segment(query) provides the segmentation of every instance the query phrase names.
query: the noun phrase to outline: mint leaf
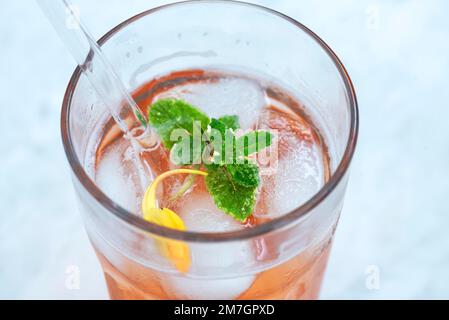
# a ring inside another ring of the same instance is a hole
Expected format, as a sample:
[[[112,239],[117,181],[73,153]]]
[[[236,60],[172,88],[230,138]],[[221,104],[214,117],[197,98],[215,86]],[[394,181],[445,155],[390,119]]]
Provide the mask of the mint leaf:
[[[208,175],[206,178],[206,185],[209,192],[213,198],[215,203],[219,209],[230,215],[243,223],[253,213],[256,200],[257,187],[249,187],[238,184],[226,166],[211,165],[207,167],[208,171]]]
[[[226,127],[235,131],[235,130],[240,129],[239,118],[238,116],[224,116],[220,118],[219,117],[219,121],[225,125]]]
[[[216,164],[223,165],[227,163],[235,163],[236,156],[235,149],[235,143],[236,139],[232,129],[228,127],[225,123],[220,120],[212,119],[210,124],[210,128],[219,132],[220,138],[219,140],[215,140],[215,135],[218,132],[212,132],[212,130],[208,133],[209,147],[212,147],[214,156],[213,159],[213,163]]]
[[[179,142],[174,144],[171,150],[170,155],[170,159],[174,164],[178,166],[183,166],[190,165],[194,162],[193,155],[193,145],[191,140],[189,139],[183,139],[183,140]]]
[[[203,156],[207,151],[205,142],[200,140],[195,141],[190,136],[179,140],[181,141],[175,143],[171,149],[170,154],[170,159],[172,163],[178,166],[197,165],[201,165],[203,162]]]
[[[171,141],[171,135],[175,129],[184,129],[189,135],[193,135],[193,127],[197,121],[204,132],[211,121],[208,116],[200,110],[192,106],[181,100],[165,99],[166,100],[161,100],[152,105],[149,111],[149,123],[155,128],[166,148],[171,149],[177,141]]]
[[[225,123],[220,120],[215,119],[213,118],[210,123],[210,127],[213,129],[217,130],[221,133],[222,139],[224,139],[226,132],[229,128]]]
[[[242,164],[228,165],[226,166],[234,182],[240,186],[249,187],[253,187],[257,188],[260,183],[259,169],[256,164],[247,163],[249,164]]]
[[[260,152],[271,145],[274,137],[271,133],[264,131],[253,131],[240,137],[236,141],[236,145],[237,157],[246,157]]]

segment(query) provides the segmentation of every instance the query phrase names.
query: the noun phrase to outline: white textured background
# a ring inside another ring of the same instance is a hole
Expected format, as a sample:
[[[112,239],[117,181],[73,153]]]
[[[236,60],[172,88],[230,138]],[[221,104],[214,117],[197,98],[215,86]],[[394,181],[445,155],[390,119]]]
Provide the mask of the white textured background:
[[[270,6],[299,20],[316,32],[336,51],[348,69],[357,89],[361,114],[361,129],[359,147],[353,166],[351,182],[322,294],[322,298],[449,298],[449,23],[447,17],[449,2],[412,0],[390,1],[330,0],[326,1],[267,0],[254,2]],[[0,298],[107,298],[99,265],[85,233],[77,208],[59,133],[60,104],[74,64],[33,0],[2,0],[0,4],[0,233]],[[75,0],[84,19],[97,37],[133,14],[170,1],[128,0]],[[81,273],[81,290],[68,290],[65,285],[67,267],[78,266]],[[370,275],[379,271],[380,287],[375,291],[365,285]]]

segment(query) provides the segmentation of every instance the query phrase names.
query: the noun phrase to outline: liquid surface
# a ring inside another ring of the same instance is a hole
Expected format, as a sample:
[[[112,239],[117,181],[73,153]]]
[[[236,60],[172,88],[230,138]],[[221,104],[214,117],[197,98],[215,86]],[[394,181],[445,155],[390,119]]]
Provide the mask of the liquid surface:
[[[277,132],[276,147],[270,151],[277,153],[262,170],[262,182],[255,211],[249,224],[241,224],[234,221],[219,210],[214,204],[201,178],[197,178],[194,186],[187,195],[176,202],[169,201],[183,183],[186,177],[174,177],[166,180],[158,197],[162,206],[167,206],[178,212],[187,223],[188,230],[200,232],[223,232],[241,229],[279,217],[290,212],[310,199],[325,183],[329,176],[328,156],[320,135],[306,115],[306,109],[287,92],[269,81],[245,75],[225,72],[192,70],[172,74],[152,81],[138,90],[134,96],[142,109],[147,112],[150,105],[161,99],[170,98],[181,99],[203,110],[212,118],[218,118],[225,115],[238,115],[243,129],[261,129]],[[101,139],[95,152],[94,178],[97,184],[109,197],[134,214],[141,215],[140,205],[144,191],[154,177],[177,167],[169,161],[169,152],[162,146],[158,149],[144,154],[142,161],[138,161],[129,140],[124,137],[111,119],[105,126]]]

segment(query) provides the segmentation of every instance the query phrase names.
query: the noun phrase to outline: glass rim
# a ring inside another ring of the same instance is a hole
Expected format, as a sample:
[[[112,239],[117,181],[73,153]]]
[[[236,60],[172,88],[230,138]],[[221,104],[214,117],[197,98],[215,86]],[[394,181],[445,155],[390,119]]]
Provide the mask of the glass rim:
[[[143,12],[132,17],[119,24],[104,35],[98,42],[101,47],[117,33],[134,22],[142,18],[165,9],[190,4],[209,4],[218,3],[230,5],[240,5],[267,12],[292,24],[307,34],[318,44],[334,63],[344,83],[345,89],[349,99],[350,119],[350,131],[346,147],[342,158],[336,170],[326,184],[309,200],[289,213],[265,223],[248,229],[219,233],[203,233],[187,231],[180,231],[164,227],[148,222],[141,217],[136,215],[117,204],[98,188],[86,172],[77,155],[71,138],[70,119],[70,114],[72,98],[82,73],[80,67],[76,68],[67,87],[63,101],[61,119],[61,130],[64,149],[73,173],[81,184],[97,202],[115,217],[132,227],[144,232],[170,239],[192,242],[224,242],[245,240],[261,236],[278,230],[297,222],[306,217],[331,194],[345,176],[352,160],[356,148],[359,128],[359,115],[357,98],[353,84],[343,64],[334,52],[323,40],[307,27],[290,17],[277,11],[260,5],[231,0],[188,0],[180,2],[163,5]]]

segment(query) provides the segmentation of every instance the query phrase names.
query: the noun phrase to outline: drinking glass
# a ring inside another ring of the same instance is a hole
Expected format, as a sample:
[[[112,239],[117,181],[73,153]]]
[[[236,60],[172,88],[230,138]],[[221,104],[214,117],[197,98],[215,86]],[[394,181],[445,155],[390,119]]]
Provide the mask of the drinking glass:
[[[64,146],[73,174],[73,181],[88,234],[102,265],[111,299],[315,299],[319,297],[320,289],[335,231],[342,208],[350,163],[355,150],[358,131],[358,112],[355,92],[345,68],[333,52],[317,35],[300,23],[280,13],[260,6],[232,1],[188,1],[149,10],[131,18],[108,32],[99,42],[131,92],[160,75],[187,69],[228,68],[254,71],[273,79],[292,92],[304,106],[323,136],[330,156],[331,177],[318,193],[298,208],[269,222],[250,229],[221,233],[184,232],[165,228],[145,221],[140,216],[126,210],[111,199],[97,187],[92,176],[87,154],[92,146],[92,136],[99,123],[108,116],[107,109],[94,92],[79,68],[74,72],[67,89],[62,110],[62,133]],[[197,252],[202,252],[206,258],[193,260],[191,271],[186,275],[180,273],[158,252],[155,237],[169,241],[181,241]],[[250,259],[242,258],[241,248],[253,247],[258,244],[264,244],[264,258]],[[90,55],[86,58],[94,69],[96,64],[95,56]]]

